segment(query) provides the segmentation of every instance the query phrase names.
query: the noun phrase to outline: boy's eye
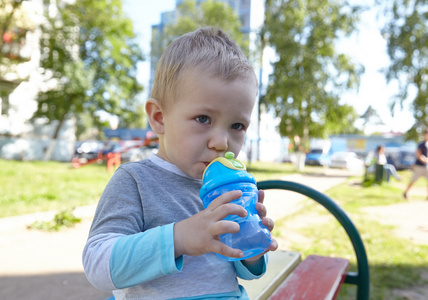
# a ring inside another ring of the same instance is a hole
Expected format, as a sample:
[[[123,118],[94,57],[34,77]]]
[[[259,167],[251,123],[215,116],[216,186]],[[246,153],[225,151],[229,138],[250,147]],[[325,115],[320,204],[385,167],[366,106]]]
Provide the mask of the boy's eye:
[[[195,118],[197,119],[196,120],[201,123],[204,124],[209,124],[210,120],[211,119],[207,116],[199,116]]]
[[[243,130],[245,128],[243,124],[241,123],[235,123],[232,125],[232,129],[237,130]]]

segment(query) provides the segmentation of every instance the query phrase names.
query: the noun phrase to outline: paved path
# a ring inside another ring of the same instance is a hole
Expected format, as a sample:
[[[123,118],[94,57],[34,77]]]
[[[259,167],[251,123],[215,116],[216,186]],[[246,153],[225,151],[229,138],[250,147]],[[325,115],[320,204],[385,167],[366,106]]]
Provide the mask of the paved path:
[[[280,219],[287,215],[291,214],[300,208],[302,204],[302,200],[308,197],[294,192],[282,190],[266,190],[265,202],[264,202],[267,208],[269,217],[276,220]],[[303,184],[321,192],[324,192],[333,187],[345,181],[353,173],[337,170],[328,170],[321,174],[308,174],[304,175],[298,174],[292,175],[282,178],[284,180],[291,181]]]
[[[50,233],[26,229],[27,225],[35,221],[51,220],[56,212],[50,212],[0,219],[0,299],[42,300],[91,300],[106,299],[111,296],[110,292],[99,291],[91,286],[84,275],[81,260],[81,254],[90,228],[91,220],[95,210],[94,206],[76,208],[75,215],[82,218],[82,222],[70,229],[57,233]],[[293,192],[279,191],[267,190],[265,203],[270,217],[277,219],[295,211],[305,197]],[[344,181],[351,174],[334,172],[328,169],[324,175],[293,175],[282,179],[302,183],[322,192]]]

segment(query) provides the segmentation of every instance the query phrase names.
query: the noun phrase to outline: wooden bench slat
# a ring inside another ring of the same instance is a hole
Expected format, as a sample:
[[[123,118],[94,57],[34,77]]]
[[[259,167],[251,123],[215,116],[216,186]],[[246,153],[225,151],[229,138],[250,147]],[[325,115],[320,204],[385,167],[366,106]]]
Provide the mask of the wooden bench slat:
[[[298,300],[299,299],[318,299],[326,300],[335,299],[342,283],[343,283],[349,268],[349,262],[347,259],[339,258],[326,257],[314,255],[309,255],[304,261],[297,266],[294,270],[272,295],[269,299],[273,300],[288,299]]]
[[[277,250],[269,253],[269,261],[266,272],[262,277],[256,280],[245,280],[238,278],[239,283],[245,288],[250,299],[255,300],[266,300],[295,268],[301,261],[301,256],[299,252],[291,251],[285,251]]]

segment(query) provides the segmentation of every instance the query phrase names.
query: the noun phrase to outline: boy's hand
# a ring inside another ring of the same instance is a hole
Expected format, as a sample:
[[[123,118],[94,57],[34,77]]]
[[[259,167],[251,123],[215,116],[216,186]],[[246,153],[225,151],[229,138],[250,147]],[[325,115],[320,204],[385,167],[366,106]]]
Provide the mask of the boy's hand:
[[[265,207],[263,203],[265,194],[263,190],[259,190],[258,198],[258,202],[256,204],[256,208],[262,221],[262,224],[266,226],[269,230],[270,232],[273,230],[274,226],[274,221],[271,219],[266,217],[267,213],[266,207]],[[261,254],[258,255],[244,260],[245,262],[249,263],[257,261],[260,258],[267,252],[270,251],[274,251],[278,248],[278,244],[276,240],[272,238],[272,240],[271,244],[267,250]]]
[[[247,211],[240,205],[228,203],[234,200],[240,198],[242,194],[238,189],[224,194],[213,200],[209,206],[204,210],[190,217],[175,224],[174,229],[175,258],[184,254],[194,256],[202,255],[209,252],[213,252],[230,257],[239,258],[243,256],[242,250],[232,248],[219,241],[219,235],[226,233],[237,233],[240,228],[238,223],[231,221],[222,220],[229,215],[236,215],[243,217],[247,217]]]

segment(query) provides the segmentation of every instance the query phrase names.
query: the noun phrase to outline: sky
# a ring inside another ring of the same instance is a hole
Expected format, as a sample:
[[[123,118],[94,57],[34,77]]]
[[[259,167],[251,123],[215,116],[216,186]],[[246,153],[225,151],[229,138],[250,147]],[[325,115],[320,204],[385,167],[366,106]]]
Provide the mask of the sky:
[[[387,84],[384,76],[379,70],[388,66],[389,60],[386,51],[386,42],[380,34],[376,24],[376,15],[374,11],[368,11],[362,14],[362,21],[357,32],[352,35],[349,39],[341,41],[337,49],[351,56],[354,61],[363,64],[365,71],[361,78],[359,90],[342,95],[341,101],[354,107],[358,114],[362,115],[370,105],[376,110],[385,125],[381,126],[370,126],[366,128],[366,133],[379,132],[404,132],[411,128],[414,121],[409,108],[409,101],[405,101],[403,109],[396,109],[392,117],[389,107],[390,100],[397,90],[397,85],[393,83]],[[124,9],[126,14],[133,20],[134,26],[134,31],[137,33],[140,45],[147,60],[139,66],[139,81],[146,87],[148,86],[149,74],[149,63],[151,30],[151,26],[160,23],[161,12],[174,10],[176,0],[124,0]],[[146,91],[142,96],[146,100],[148,96]]]
[[[150,52],[151,26],[154,25],[159,24],[161,20],[161,13],[174,10],[175,6],[176,0],[123,0],[124,5],[123,7],[126,14],[130,17],[133,22],[134,30],[138,37],[139,43],[145,57],[145,61],[139,67],[139,76],[138,78],[145,88],[145,92],[143,95],[147,100],[147,89],[149,81],[150,69]]]

